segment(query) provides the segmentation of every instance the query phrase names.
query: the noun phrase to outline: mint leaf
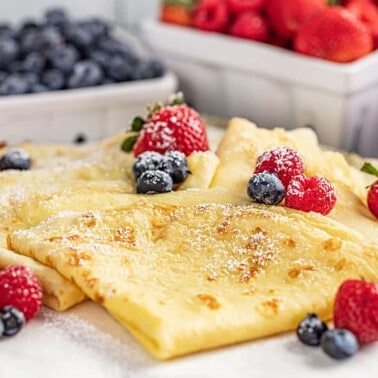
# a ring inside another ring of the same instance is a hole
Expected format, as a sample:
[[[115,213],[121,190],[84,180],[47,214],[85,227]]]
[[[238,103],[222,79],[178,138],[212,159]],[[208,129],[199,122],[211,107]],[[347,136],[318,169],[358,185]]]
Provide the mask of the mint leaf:
[[[378,169],[374,167],[371,163],[367,162],[365,162],[361,169],[361,171],[375,176],[378,177]]]

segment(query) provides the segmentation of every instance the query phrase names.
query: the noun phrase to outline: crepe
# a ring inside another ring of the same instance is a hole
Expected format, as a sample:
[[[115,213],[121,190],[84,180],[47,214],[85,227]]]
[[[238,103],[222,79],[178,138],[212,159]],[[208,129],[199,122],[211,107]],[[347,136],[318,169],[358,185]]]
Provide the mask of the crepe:
[[[6,237],[9,232],[35,225],[60,211],[100,209],[115,205],[135,202],[138,198],[134,193],[134,187],[131,170],[134,159],[131,155],[120,151],[121,136],[117,136],[107,141],[90,147],[40,146],[28,143],[18,147],[29,152],[33,162],[33,169],[29,171],[4,171],[0,173],[0,248],[4,248],[0,254],[0,269],[12,264],[29,266],[41,280],[44,291],[46,305],[58,311],[62,311],[82,301],[85,297],[81,290],[54,270],[29,258],[25,259],[11,251],[6,251]],[[179,189],[208,188],[219,162],[217,157],[211,152],[192,154],[187,160],[192,173]],[[5,152],[10,148],[4,148],[0,154]]]
[[[364,276],[367,280],[376,278],[378,270],[378,253],[375,247],[365,244],[360,235],[332,220],[317,214],[307,214],[279,207],[203,204],[190,207],[152,204],[142,201],[135,204],[105,211],[60,213],[34,228],[17,231],[9,236],[9,247],[34,258],[56,269],[68,279],[72,280],[92,299],[100,303],[133,334],[156,359],[167,359],[192,352],[275,334],[294,329],[307,312],[315,312],[325,319],[330,319],[333,299],[338,286],[347,278]]]

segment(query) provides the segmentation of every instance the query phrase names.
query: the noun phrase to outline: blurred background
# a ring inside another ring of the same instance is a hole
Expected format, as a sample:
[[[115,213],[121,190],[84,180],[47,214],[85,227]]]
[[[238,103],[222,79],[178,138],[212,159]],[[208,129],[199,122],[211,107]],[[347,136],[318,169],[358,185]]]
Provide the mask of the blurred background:
[[[9,21],[18,22],[26,18],[36,17],[40,18],[43,13],[47,8],[51,8],[64,6],[71,14],[78,18],[86,16],[100,16],[117,22],[126,26],[135,26],[142,17],[150,16],[154,17],[158,12],[159,4],[159,0],[91,0],[87,1],[73,0],[56,1],[52,0],[30,0],[26,1],[20,0],[0,0],[0,21]]]

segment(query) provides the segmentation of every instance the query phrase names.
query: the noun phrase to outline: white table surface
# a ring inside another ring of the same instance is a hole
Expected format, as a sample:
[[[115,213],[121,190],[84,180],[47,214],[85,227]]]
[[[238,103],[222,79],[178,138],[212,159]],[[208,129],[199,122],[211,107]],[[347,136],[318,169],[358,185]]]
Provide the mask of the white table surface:
[[[98,305],[88,301],[65,313],[57,313],[46,309],[35,319],[29,322],[17,336],[0,340],[0,378],[82,378],[86,377],[97,378],[113,378],[124,377],[147,378],[212,377],[223,378],[297,377],[315,378],[330,377],[335,378],[376,377],[378,369],[378,344],[365,347],[354,357],[346,361],[335,361],[325,356],[319,348],[306,347],[298,342],[294,333],[284,335],[200,353],[166,362],[156,362],[143,349],[119,324]]]

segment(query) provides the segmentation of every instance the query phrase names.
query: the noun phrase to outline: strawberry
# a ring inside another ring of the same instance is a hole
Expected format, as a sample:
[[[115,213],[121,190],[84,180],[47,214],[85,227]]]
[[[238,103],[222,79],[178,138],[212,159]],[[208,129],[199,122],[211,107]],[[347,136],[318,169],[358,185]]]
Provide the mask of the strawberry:
[[[201,117],[196,111],[185,104],[181,92],[172,98],[168,105],[164,106],[160,103],[149,109],[149,114],[146,121],[140,117],[136,117],[133,122],[131,127],[132,131],[138,132],[138,135],[129,136],[122,144],[122,150],[129,152],[133,149],[135,157],[147,151],[152,151],[164,154],[165,152],[174,150],[182,152],[187,156],[196,151],[207,151],[209,148],[207,135],[205,125]]]
[[[378,218],[378,181],[375,181],[369,188],[368,194],[367,197],[367,202],[369,210]],[[362,167],[361,171],[374,176],[378,177],[378,169],[368,162],[365,162]]]
[[[267,42],[270,37],[270,33],[268,24],[265,17],[255,12],[247,12],[239,15],[235,20],[230,29],[230,34],[234,36],[262,42]]]
[[[378,341],[378,284],[362,280],[352,279],[344,282],[340,287],[336,295],[334,306],[334,319],[335,327],[348,329],[356,336],[360,344],[366,344]]]
[[[352,0],[347,4],[346,8],[354,14],[355,14],[358,19],[365,24],[370,31],[373,37],[375,49],[378,47],[378,7],[370,1],[366,0]]]
[[[30,268],[22,266],[10,266],[0,272],[0,309],[1,309],[7,306],[11,306],[15,307],[24,314],[26,320],[29,320],[36,316],[42,307],[42,296],[43,298],[42,288],[38,280],[33,273]]]
[[[200,0],[194,9],[192,16],[193,20],[193,26],[199,29],[207,31],[216,32],[222,32],[226,30],[228,26],[230,18],[229,10],[224,0]]]
[[[160,9],[160,20],[164,22],[184,26],[190,26],[192,22],[191,16],[191,12],[185,6],[177,4],[171,5],[164,5],[164,3]]]
[[[267,4],[267,14],[272,27],[279,37],[286,39],[291,39],[295,34],[299,27],[303,22],[303,21],[314,13],[326,7],[324,0],[269,0]]]
[[[373,47],[373,40],[371,34],[365,25],[353,14],[349,11],[341,7],[328,7],[316,13],[304,22],[300,27],[297,33],[294,43],[294,49],[299,53],[337,62],[350,62],[366,55],[372,51]]]
[[[240,14],[246,12],[253,11],[257,11],[262,10],[266,3],[266,0],[226,0],[226,2],[231,12],[235,14]]]

